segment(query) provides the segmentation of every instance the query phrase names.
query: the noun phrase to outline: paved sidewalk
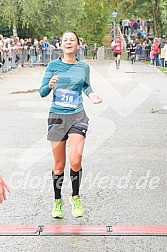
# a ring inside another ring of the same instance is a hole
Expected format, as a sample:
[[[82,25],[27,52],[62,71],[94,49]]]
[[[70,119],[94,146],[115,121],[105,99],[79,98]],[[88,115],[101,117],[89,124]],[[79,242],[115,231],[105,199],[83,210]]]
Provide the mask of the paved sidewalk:
[[[51,171],[53,162],[50,146],[46,139],[48,110],[51,102],[51,96],[42,99],[38,93],[45,67],[40,67],[20,69],[10,74],[6,74],[0,81],[0,113],[1,117],[0,132],[0,172],[11,188],[11,193],[7,195],[7,200],[0,208],[0,225],[6,224],[23,225],[33,224],[42,225],[155,225],[167,225],[167,185],[166,181],[167,151],[167,77],[156,68],[137,62],[133,65],[126,61],[121,61],[121,70],[116,70],[113,61],[96,61],[89,61],[91,68],[91,82],[95,92],[103,96],[103,103],[98,105],[91,104],[87,97],[84,97],[85,109],[90,121],[90,126],[87,136],[83,160],[83,176],[81,190],[82,201],[85,208],[85,216],[79,220],[73,218],[68,200],[71,189],[69,181],[69,165],[67,161],[63,191],[65,217],[61,220],[56,220],[51,217],[53,198]],[[0,237],[0,252],[15,251],[67,251],[81,251],[139,252],[166,251],[167,243],[167,237],[11,237]]]

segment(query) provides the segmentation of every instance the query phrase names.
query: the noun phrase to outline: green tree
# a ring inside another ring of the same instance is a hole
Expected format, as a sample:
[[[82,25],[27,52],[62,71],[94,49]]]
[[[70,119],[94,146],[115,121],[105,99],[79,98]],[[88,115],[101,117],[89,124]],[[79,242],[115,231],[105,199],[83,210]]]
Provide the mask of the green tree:
[[[83,33],[84,38],[88,44],[92,44],[96,42],[99,45],[101,45],[106,32],[107,31],[109,14],[108,7],[108,3],[106,0],[100,1],[102,0],[85,0],[84,9],[84,14],[82,18],[80,19],[79,24],[78,30],[79,34]]]
[[[73,29],[76,27],[78,18],[82,17],[84,9],[84,1],[78,0],[65,0],[61,1],[57,0],[31,0],[31,2],[26,0],[0,0],[0,7],[1,11],[0,13],[0,17],[4,22],[9,29],[14,28],[14,35],[17,35],[17,29],[26,29],[31,31],[38,36],[43,35],[49,35],[58,34],[67,29]]]

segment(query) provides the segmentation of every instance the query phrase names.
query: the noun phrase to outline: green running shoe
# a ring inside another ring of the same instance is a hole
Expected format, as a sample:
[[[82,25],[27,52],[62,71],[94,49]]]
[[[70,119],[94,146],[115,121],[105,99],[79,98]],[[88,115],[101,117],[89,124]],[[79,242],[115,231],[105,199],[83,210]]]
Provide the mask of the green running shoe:
[[[72,215],[76,218],[85,216],[84,215],[84,210],[81,203],[80,198],[80,196],[70,196],[69,201],[72,207]]]
[[[55,218],[63,218],[63,213],[62,209],[63,201],[62,199],[57,199],[54,201],[54,205],[52,211],[52,217]]]

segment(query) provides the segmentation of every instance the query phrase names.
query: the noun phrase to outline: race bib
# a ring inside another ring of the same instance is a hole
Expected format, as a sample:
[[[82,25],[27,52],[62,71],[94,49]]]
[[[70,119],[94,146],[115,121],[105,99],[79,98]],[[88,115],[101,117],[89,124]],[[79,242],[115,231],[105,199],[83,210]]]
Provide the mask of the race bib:
[[[79,92],[77,91],[70,90],[64,89],[57,89],[56,92],[56,97],[55,104],[60,106],[65,107],[76,108],[78,105],[79,96]]]
[[[120,50],[120,46],[117,45],[116,48],[116,50]]]

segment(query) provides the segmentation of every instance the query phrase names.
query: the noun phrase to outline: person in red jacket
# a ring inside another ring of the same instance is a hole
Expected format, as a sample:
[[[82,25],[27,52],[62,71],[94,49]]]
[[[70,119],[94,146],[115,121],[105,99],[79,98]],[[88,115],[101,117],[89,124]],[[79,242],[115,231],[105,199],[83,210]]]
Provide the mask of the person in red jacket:
[[[10,192],[9,188],[0,175],[0,204],[4,201],[2,200],[6,200],[6,194],[5,189],[9,192]]]
[[[156,66],[159,66],[159,55],[160,51],[159,42],[158,38],[155,38],[154,41],[152,48],[154,59],[156,63]]]
[[[115,60],[116,65],[116,69],[119,69],[120,67],[120,63],[121,55],[123,48],[123,41],[121,40],[119,35],[118,34],[112,43],[111,46],[113,49]]]

